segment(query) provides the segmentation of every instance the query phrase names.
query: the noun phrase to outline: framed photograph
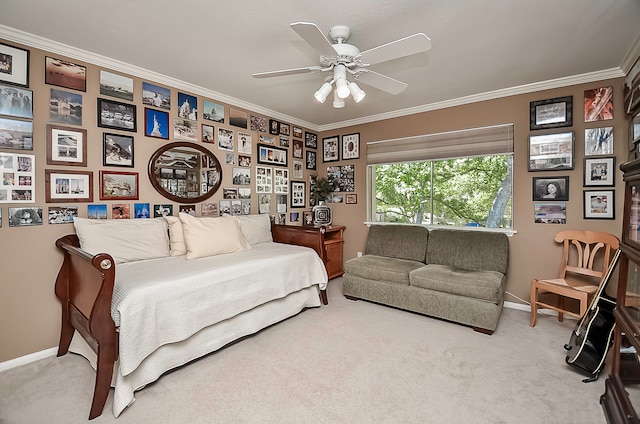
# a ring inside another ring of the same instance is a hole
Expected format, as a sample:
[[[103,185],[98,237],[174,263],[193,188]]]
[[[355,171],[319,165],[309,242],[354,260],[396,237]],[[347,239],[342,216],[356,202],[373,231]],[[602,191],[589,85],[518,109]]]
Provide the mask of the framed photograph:
[[[566,203],[534,203],[534,222],[544,224],[566,224]]]
[[[178,113],[178,117],[184,119],[197,120],[197,97],[189,94],[178,92],[178,106],[179,104]]]
[[[263,132],[263,133],[268,131],[268,121],[266,117],[255,115],[250,115],[250,130],[252,131],[259,132]]]
[[[615,157],[603,157],[599,158],[584,158],[584,187],[592,186],[613,187],[615,184],[614,180],[615,176]]]
[[[52,88],[50,91],[50,105],[49,112],[51,121],[61,123],[81,126],[82,124],[83,106],[82,95],[80,94]]]
[[[602,190],[598,191],[594,190],[584,190],[584,210],[583,219],[615,219],[615,194],[614,190]]]
[[[247,112],[238,109],[230,108],[229,113],[229,123],[230,125],[246,129],[248,128],[248,116]]]
[[[172,120],[173,134],[174,139],[178,140],[182,140],[192,142],[197,142],[199,138],[198,131],[198,126],[197,122],[191,120],[180,118],[175,118]]]
[[[142,89],[143,95],[142,99],[144,105],[146,105],[160,109],[169,110],[171,109],[171,91],[170,89],[146,82],[143,82]]]
[[[205,124],[202,124],[201,129],[202,127],[202,137],[201,141],[205,143],[214,143],[214,126],[209,125]]]
[[[29,50],[11,46],[0,42],[0,82],[17,86],[28,88],[29,84],[29,58],[30,54]]]
[[[323,162],[327,162],[338,161],[339,157],[338,136],[333,136],[331,137],[323,138]]]
[[[349,194],[345,194],[345,203],[348,204],[357,204],[357,194],[353,193],[347,193]]]
[[[293,137],[298,138],[302,138],[303,136],[303,132],[302,128],[295,126],[293,126],[292,129],[292,133]]]
[[[0,148],[19,150],[33,150],[33,122],[27,121],[0,118],[0,134],[3,134],[0,138]]]
[[[317,143],[318,135],[314,133],[309,132],[305,132],[305,147],[315,149],[317,149]]]
[[[107,99],[97,98],[97,113],[98,127],[135,132],[137,131],[137,122],[136,105],[123,103]]]
[[[47,124],[47,139],[46,148],[48,165],[87,166],[87,129],[65,127],[51,124]]]
[[[613,87],[602,87],[591,90],[586,90],[584,93],[584,122],[590,122],[608,120],[613,120]]]
[[[313,226],[313,212],[311,211],[303,211],[303,225],[308,226]]]
[[[238,153],[241,153],[247,155],[252,155],[252,134],[243,132],[238,132],[238,145],[237,149]]]
[[[360,133],[353,133],[355,134],[343,135],[342,138],[342,156],[343,160],[350,159],[355,159],[359,158],[359,141]]]
[[[138,200],[139,195],[138,194],[138,172],[121,172],[100,170],[100,200]]]
[[[266,145],[258,145],[258,154],[257,163],[261,164],[265,164],[281,166],[288,166],[288,150],[280,148]]]
[[[150,218],[151,216],[150,208],[150,204],[148,203],[134,203],[134,218],[139,219],[143,219]]]
[[[304,173],[303,162],[298,160],[293,160],[293,166],[292,177],[302,179],[304,175]]]
[[[16,88],[18,87],[4,86],[0,85],[0,106],[0,114],[9,117],[29,119],[33,119],[33,93],[31,90]]]
[[[89,204],[87,207],[87,215],[88,219],[107,219],[107,204]]]
[[[308,150],[306,152],[306,169],[312,170],[316,170],[317,165],[317,152]]]
[[[565,170],[574,168],[574,131],[569,132],[541,135],[533,135],[529,136],[529,171]]]
[[[133,79],[131,78],[116,74],[101,69],[100,74],[100,94],[103,95],[114,97],[129,101],[134,101],[134,96]],[[143,104],[144,102],[144,94],[143,96]]]
[[[9,227],[17,227],[26,226],[43,225],[43,212],[42,207],[19,207],[17,208],[9,208]]]
[[[533,188],[532,186],[533,198],[531,199],[535,201],[546,200],[544,201],[554,200],[569,201],[569,176],[563,176],[561,177],[532,177]]]
[[[169,114],[166,112],[148,108],[145,108],[145,136],[165,139],[169,140]]]
[[[86,67],[67,61],[51,57],[45,56],[45,83],[70,89],[86,92]]]
[[[134,137],[132,136],[109,133],[103,133],[103,165],[106,166],[134,167]]]
[[[614,147],[613,140],[613,127],[606,127],[602,128],[595,128],[585,129],[585,156],[612,155]]]
[[[287,136],[291,135],[290,134],[290,124],[280,123],[279,130],[279,134]]]
[[[292,181],[291,184],[291,196],[290,194],[291,201],[290,206],[293,208],[300,208],[304,207],[306,202],[305,198],[306,192],[306,182]]]
[[[276,120],[270,119],[269,122],[269,134],[275,135],[279,135],[280,131],[280,122]]]
[[[284,147],[290,147],[290,141],[288,136],[286,136],[280,135],[279,137],[278,135],[279,142],[279,146]],[[294,144],[295,142],[299,142],[301,147],[302,145],[302,141],[300,140],[294,140]]]
[[[116,203],[111,205],[111,219],[130,219],[131,215],[130,212],[130,205],[125,203]]]
[[[572,118],[572,96],[555,98],[530,102],[530,130],[536,130],[554,128],[567,127],[572,126],[573,122]]]
[[[169,216],[173,216],[173,205],[171,204],[155,204],[153,208],[154,214],[153,212],[154,218]]]
[[[229,129],[218,127],[218,143],[217,147],[221,150],[234,151],[234,131]]]
[[[47,217],[48,224],[64,224],[73,223],[74,217],[78,217],[78,206],[53,206],[48,208],[48,219]]]
[[[303,144],[302,140],[295,140],[294,138],[293,143],[293,147],[292,154],[294,158],[301,159],[303,158]]]
[[[93,202],[93,171],[61,170],[45,169],[45,195],[46,203],[86,202]]]
[[[224,107],[223,105],[204,99],[203,102],[203,117],[204,119],[220,123],[224,123],[225,116]]]
[[[0,203],[35,203],[35,155],[31,155],[8,153],[0,153],[0,173],[2,178],[2,182],[0,186]]]

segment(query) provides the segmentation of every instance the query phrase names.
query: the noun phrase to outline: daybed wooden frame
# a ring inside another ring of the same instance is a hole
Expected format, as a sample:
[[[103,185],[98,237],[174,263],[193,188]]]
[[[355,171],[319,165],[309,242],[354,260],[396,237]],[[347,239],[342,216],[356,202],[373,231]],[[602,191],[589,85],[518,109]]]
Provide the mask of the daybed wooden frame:
[[[111,255],[103,253],[93,256],[80,249],[78,235],[70,234],[57,239],[56,245],[65,255],[55,283],[55,294],[61,302],[62,312],[61,332],[57,356],[66,355],[76,329],[97,355],[96,378],[89,420],[101,415],[108,396],[115,362],[118,358],[118,333],[111,315],[111,308],[115,277],[115,262]],[[324,232],[313,231],[298,227],[275,224],[272,228],[273,241],[309,247],[315,250],[326,265],[327,257],[324,245]],[[328,305],[326,290],[321,290],[320,296],[323,304]]]

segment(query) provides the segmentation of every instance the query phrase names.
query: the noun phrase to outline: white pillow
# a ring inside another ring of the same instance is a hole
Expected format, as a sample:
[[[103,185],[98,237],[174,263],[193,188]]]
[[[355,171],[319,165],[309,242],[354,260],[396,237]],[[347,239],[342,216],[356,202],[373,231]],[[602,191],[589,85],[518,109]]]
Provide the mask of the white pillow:
[[[182,221],[178,217],[172,216],[167,216],[163,218],[167,221],[169,230],[170,254],[172,256],[178,256],[186,254],[187,250],[185,241]]]
[[[187,249],[186,259],[194,259],[204,257],[247,250],[252,248],[244,238],[236,220],[224,218],[195,217],[180,211],[179,216],[183,224],[184,235]]]
[[[74,226],[82,249],[93,255],[100,253],[108,253],[113,257],[116,263],[121,263],[139,260],[159,258],[169,256],[169,241],[166,221],[161,219],[102,220],[79,218],[74,218]]]
[[[255,215],[241,215],[235,217],[240,225],[240,228],[245,238],[250,245],[266,242],[272,242],[273,240],[271,230],[271,222],[269,214],[257,214]]]

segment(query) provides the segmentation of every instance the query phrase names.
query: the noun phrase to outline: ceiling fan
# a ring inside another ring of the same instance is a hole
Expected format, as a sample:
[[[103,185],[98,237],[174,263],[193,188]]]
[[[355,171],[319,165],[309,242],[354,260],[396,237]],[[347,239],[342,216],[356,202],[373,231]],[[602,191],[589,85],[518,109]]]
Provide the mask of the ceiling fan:
[[[335,84],[333,107],[344,107],[344,100],[350,95],[357,104],[365,97],[366,93],[357,85],[357,81],[391,94],[399,94],[407,88],[407,84],[371,70],[369,66],[426,51],[431,48],[431,40],[423,33],[418,33],[362,52],[355,46],[346,43],[350,37],[351,31],[349,27],[341,25],[332,27],[329,32],[332,43],[314,23],[298,22],[289,25],[293,30],[312,47],[320,53],[320,65],[266,72],[254,73],[253,78],[265,78],[283,76],[305,73],[324,72],[329,73],[321,87],[314,94],[315,99],[323,104]],[[347,75],[351,75],[353,81],[347,80]]]

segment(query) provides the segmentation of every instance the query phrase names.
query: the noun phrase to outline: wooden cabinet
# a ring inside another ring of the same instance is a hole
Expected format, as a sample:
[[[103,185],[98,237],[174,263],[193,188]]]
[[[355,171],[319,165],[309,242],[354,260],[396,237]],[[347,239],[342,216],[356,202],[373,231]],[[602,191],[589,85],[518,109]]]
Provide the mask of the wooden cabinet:
[[[346,227],[337,225],[316,227],[284,225],[274,224],[272,227],[273,241],[291,244],[295,244],[314,248],[324,263],[330,280],[344,274],[343,263],[343,245],[344,243],[343,234]]]
[[[605,382],[605,391],[600,400],[608,423],[640,423],[636,410],[640,405],[640,243],[640,216],[638,212],[640,208],[640,159],[620,165],[620,169],[624,172],[625,190],[622,242],[621,247],[622,254],[620,263],[618,289],[614,314],[616,322],[612,352],[613,357],[611,373]]]

